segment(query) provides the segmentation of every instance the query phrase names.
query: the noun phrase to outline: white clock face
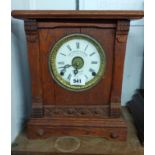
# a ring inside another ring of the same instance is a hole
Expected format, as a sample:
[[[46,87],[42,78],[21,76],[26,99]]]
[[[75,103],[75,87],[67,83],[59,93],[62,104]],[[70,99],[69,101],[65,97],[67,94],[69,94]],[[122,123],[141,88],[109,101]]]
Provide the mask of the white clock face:
[[[90,87],[96,83],[101,77],[103,73],[105,64],[105,57],[103,49],[101,47],[98,42],[88,36],[80,34],[73,34],[75,35],[70,35],[62,39],[56,43],[55,48],[51,51],[50,60],[51,67],[54,78],[59,84],[66,88],[68,88],[76,91],[85,89]]]

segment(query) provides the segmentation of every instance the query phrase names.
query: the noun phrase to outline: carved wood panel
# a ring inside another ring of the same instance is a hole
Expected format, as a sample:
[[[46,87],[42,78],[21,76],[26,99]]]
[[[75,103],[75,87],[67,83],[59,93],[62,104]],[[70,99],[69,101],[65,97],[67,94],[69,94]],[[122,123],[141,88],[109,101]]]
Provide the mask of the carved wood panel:
[[[107,106],[48,106],[50,107],[46,106],[45,105],[44,112],[45,117],[103,117],[108,116],[109,112],[109,107]]]

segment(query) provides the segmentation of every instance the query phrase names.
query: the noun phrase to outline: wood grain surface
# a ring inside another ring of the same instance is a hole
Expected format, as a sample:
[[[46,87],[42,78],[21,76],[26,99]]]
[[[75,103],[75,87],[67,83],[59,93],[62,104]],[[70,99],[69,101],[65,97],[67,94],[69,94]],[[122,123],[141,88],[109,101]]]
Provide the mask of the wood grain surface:
[[[12,11],[12,16],[16,18],[24,19],[28,50],[32,87],[32,114],[27,124],[27,131],[28,137],[33,139],[38,138],[47,138],[51,135],[92,135],[101,136],[109,139],[126,140],[127,134],[127,127],[125,121],[121,116],[120,107],[120,103],[122,84],[124,61],[127,39],[129,28],[130,19],[138,19],[143,17],[143,11],[47,11],[43,10],[33,11],[20,10],[16,11]],[[105,71],[99,83],[91,89],[80,92],[72,92],[61,87],[53,80],[49,70],[49,54],[52,48],[59,39],[70,34],[74,34],[79,33],[89,35],[98,41],[104,49],[106,57],[106,64]],[[67,105],[69,109],[66,109]]]
[[[59,18],[64,19],[88,19],[86,18],[93,19],[129,19],[138,19],[143,17],[144,16],[144,12],[142,11],[136,11],[131,10],[127,11],[117,10],[119,11],[114,10],[98,11],[99,10],[89,11],[74,11],[70,10],[64,11],[60,11],[42,10],[13,10],[11,15],[16,18],[23,19],[55,19]]]

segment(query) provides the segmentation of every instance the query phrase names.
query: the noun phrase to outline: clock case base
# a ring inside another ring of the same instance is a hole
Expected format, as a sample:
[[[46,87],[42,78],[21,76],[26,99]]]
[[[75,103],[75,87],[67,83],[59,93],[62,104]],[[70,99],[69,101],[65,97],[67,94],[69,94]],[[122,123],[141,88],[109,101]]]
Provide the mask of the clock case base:
[[[100,136],[105,138],[109,140],[113,139],[122,141],[126,140],[127,134],[127,126],[123,118],[121,117],[119,118],[102,118],[98,119],[92,118],[81,118],[77,119],[71,118],[41,118],[32,118],[28,121],[27,126],[27,134],[28,138],[33,139],[41,139],[48,138],[51,136],[88,136]]]

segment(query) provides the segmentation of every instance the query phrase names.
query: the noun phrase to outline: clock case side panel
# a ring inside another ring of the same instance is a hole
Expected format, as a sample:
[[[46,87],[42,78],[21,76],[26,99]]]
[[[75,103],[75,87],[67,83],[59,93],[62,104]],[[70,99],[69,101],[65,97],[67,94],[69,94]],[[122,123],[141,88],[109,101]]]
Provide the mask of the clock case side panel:
[[[110,116],[113,117],[120,117],[121,112],[120,110],[121,96],[122,86],[123,74],[124,62],[126,50],[126,46],[128,34],[130,22],[129,20],[118,20],[117,22],[115,38],[114,55],[113,73],[112,88],[111,92],[110,107]]]
[[[32,93],[32,108],[31,117],[38,118],[43,117],[43,106],[42,89],[42,82],[41,75],[40,58],[39,40],[37,24],[36,20],[24,20],[24,24],[25,28],[27,42],[28,50],[29,65],[30,69]]]

